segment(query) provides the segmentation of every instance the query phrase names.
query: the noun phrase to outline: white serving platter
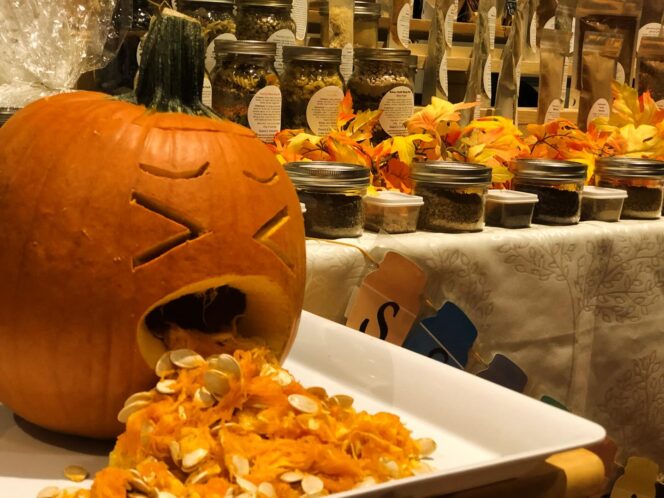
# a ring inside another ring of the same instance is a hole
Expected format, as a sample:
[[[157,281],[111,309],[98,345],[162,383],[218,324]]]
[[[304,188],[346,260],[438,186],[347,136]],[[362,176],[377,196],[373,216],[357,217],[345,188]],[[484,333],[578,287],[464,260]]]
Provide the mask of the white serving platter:
[[[410,497],[439,495],[520,476],[551,454],[597,442],[605,437],[605,430],[599,425],[443,364],[305,312],[302,316],[297,339],[284,365],[306,386],[323,385],[330,394],[344,393],[355,397],[355,407],[371,412],[388,411],[398,414],[414,436],[434,438],[438,446],[429,463],[436,469],[433,473],[385,483],[336,495],[340,498],[348,496],[371,496]],[[106,464],[110,444],[53,434],[16,419],[5,406],[0,405],[0,495],[15,498],[34,498],[41,489],[50,485],[65,487],[74,484],[61,478],[66,465],[80,464],[93,474]]]

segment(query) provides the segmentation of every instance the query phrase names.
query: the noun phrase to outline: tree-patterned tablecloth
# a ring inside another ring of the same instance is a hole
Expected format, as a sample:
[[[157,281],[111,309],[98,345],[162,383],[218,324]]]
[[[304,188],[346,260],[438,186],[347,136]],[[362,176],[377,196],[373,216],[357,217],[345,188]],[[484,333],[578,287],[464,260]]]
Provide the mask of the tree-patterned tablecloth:
[[[664,468],[664,219],[653,221],[587,222],[567,227],[535,226],[529,229],[509,230],[488,227],[480,234],[450,234],[419,233],[396,235],[366,233],[360,239],[342,239],[347,243],[360,246],[380,261],[387,250],[397,251],[418,264],[427,273],[426,297],[439,308],[448,300],[459,306],[476,326],[478,333],[475,349],[481,357],[490,358],[497,352],[506,355],[529,375],[525,393],[538,398],[546,394],[565,404],[571,411],[601,423],[619,446],[621,459],[634,455],[651,458]],[[329,242],[310,239],[307,243],[307,280],[304,306],[306,310],[341,323],[353,289],[374,266],[358,249]]]

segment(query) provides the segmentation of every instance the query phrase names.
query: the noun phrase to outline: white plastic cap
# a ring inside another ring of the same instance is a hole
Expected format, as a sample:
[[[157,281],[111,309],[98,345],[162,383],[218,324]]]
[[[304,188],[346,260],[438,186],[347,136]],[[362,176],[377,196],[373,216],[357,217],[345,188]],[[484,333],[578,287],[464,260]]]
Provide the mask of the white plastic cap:
[[[583,193],[583,197],[589,199],[623,199],[629,197],[626,191],[619,189],[608,188],[592,186],[584,186]]]
[[[397,207],[420,206],[424,204],[423,198],[419,196],[411,195],[395,191],[378,191],[376,195],[367,195],[363,197],[364,202],[388,207]]]
[[[487,200],[493,201],[505,204],[533,204],[538,202],[538,196],[535,194],[524,192],[511,190],[497,189],[489,189],[487,195]]]

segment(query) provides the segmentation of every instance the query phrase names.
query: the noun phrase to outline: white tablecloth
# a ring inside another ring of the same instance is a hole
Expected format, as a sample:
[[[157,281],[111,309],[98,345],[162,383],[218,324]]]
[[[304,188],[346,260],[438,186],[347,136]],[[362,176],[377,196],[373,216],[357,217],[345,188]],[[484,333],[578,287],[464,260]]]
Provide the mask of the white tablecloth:
[[[586,222],[570,227],[535,227],[522,230],[508,230],[488,227],[480,234],[445,234],[423,233],[396,235],[366,233],[360,239],[341,239],[364,248],[379,262],[387,250],[398,251],[420,265],[428,275],[426,295],[438,308],[448,300],[460,307],[476,326],[479,334],[474,349],[489,361],[495,352],[506,355],[525,371],[529,379],[525,393],[537,397],[548,395],[563,403],[572,411],[601,423],[621,448],[621,458],[633,455],[649,457],[664,467],[664,218],[657,221]],[[307,278],[304,309],[344,324],[344,313],[354,287],[358,286],[373,264],[358,249],[310,239],[307,243]]]

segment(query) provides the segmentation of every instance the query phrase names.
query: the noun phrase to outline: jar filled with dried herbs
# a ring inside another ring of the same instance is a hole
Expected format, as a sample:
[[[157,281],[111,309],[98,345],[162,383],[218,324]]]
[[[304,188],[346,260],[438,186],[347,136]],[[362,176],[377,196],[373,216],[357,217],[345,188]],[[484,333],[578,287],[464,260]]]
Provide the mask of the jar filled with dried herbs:
[[[284,48],[284,57],[285,69],[282,80],[282,87],[284,99],[282,113],[282,127],[292,129],[303,128],[318,135],[323,135],[331,131],[336,125],[338,107],[344,96],[344,83],[340,72],[341,50],[332,48],[291,46]]]
[[[354,71],[348,82],[348,88],[352,96],[355,110],[383,110],[379,123],[385,133],[392,136],[407,135],[404,123],[413,113],[414,103],[413,82],[410,71],[409,62],[410,51],[403,49],[377,48],[356,48],[355,52]]]
[[[362,198],[369,187],[369,169],[358,165],[320,161],[310,161],[308,162],[293,162],[285,165],[285,170],[296,188],[299,199],[306,207],[304,214],[305,232],[308,237],[331,238],[354,237],[362,236],[364,219]]]
[[[536,194],[539,202],[535,205],[533,219],[534,223],[569,225],[578,223],[581,215],[581,198],[586,176],[587,166],[576,162],[542,159],[517,159],[514,164],[515,174],[512,184],[514,190]]]
[[[212,77],[212,106],[214,110],[227,119],[251,128],[263,141],[271,141],[276,133],[281,129],[281,95],[279,78],[274,67],[276,48],[275,43],[256,41],[218,40],[214,42],[217,61]]]
[[[475,232],[483,230],[484,222],[485,199],[491,179],[491,169],[481,165],[447,161],[431,161],[413,163],[411,174],[414,186],[414,194],[423,197],[424,203],[420,210],[418,221],[418,229],[440,232]]]
[[[378,3],[365,1],[355,1],[353,9],[353,43],[354,47],[360,47],[375,48],[378,43],[379,21],[381,8]],[[325,46],[330,46],[330,21],[329,4],[327,0],[310,2],[310,9],[319,12],[321,20],[320,23],[320,29],[321,43]]]
[[[622,189],[626,191],[628,195],[624,202],[621,218],[650,219],[656,219],[661,216],[664,199],[664,162],[650,159],[632,158],[606,157],[597,159],[596,164],[595,177],[597,186]]]

